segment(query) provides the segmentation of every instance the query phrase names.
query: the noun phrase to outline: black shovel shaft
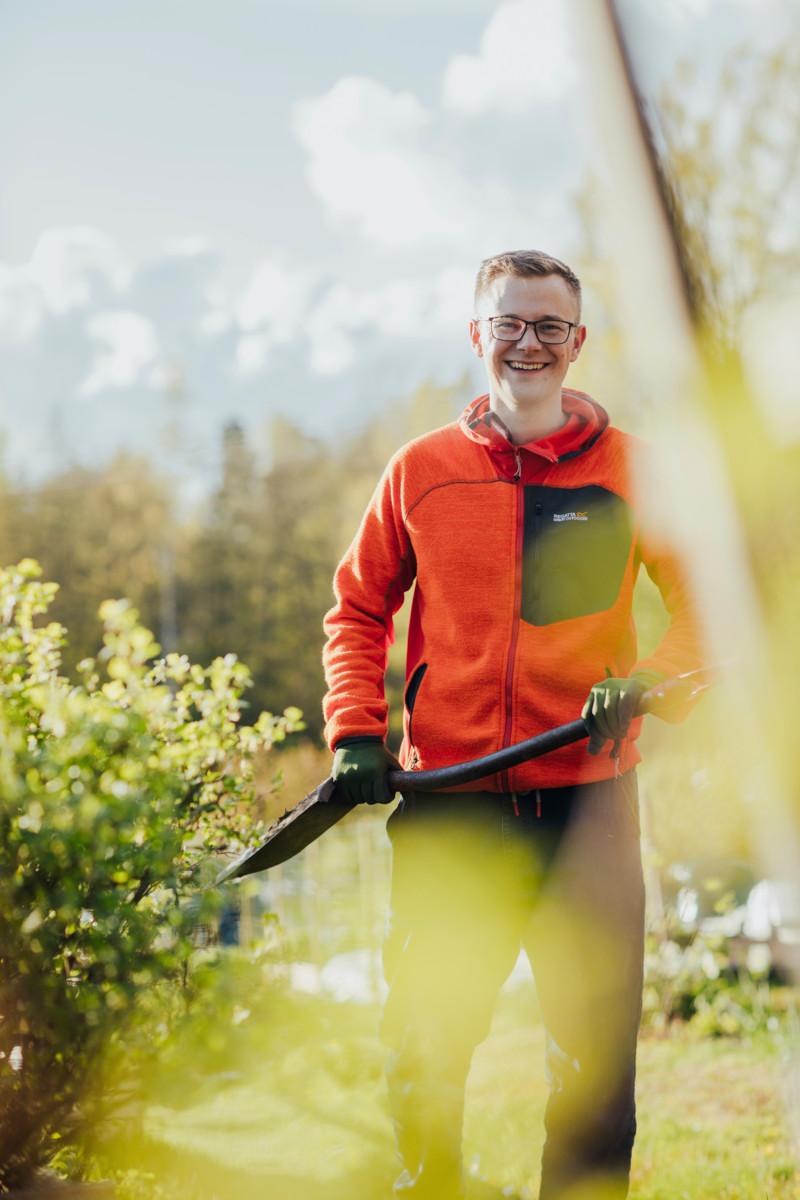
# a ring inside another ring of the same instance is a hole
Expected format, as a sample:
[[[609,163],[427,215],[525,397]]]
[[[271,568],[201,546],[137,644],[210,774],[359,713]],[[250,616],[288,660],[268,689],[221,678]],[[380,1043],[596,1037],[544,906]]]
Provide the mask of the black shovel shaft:
[[[396,792],[411,791],[427,792],[462,785],[516,766],[522,763],[583,739],[589,735],[584,719],[579,719],[474,760],[442,768],[420,771],[391,771],[386,775],[389,789]]]
[[[387,778],[389,789],[398,793],[406,790],[428,792],[462,785],[511,768],[583,739],[590,734],[584,718],[580,718],[480,758],[446,767],[424,771],[388,771]],[[636,709],[636,716],[644,715],[667,694],[676,688],[689,686],[692,695],[707,689],[712,668],[700,668],[655,685],[642,694]]]
[[[277,865],[294,856],[355,808],[355,802],[338,795],[335,781],[330,776],[275,823],[259,846],[245,852],[221,871],[215,881],[215,885]],[[433,791],[460,786],[513,767],[588,737],[588,727],[581,718],[480,758],[443,768],[424,771],[393,770],[387,773],[387,784],[392,793],[408,791]],[[694,693],[704,690],[709,685],[701,680],[708,672],[694,671],[656,686],[641,697],[637,710],[639,716],[676,685],[695,682]]]
[[[218,874],[215,885],[274,866],[294,856],[330,828],[355,807],[355,802],[337,795],[335,782],[329,777],[271,827],[261,845],[241,855]],[[465,784],[537,757],[587,737],[585,721],[579,719],[475,760],[443,768],[424,771],[410,771],[394,770],[386,773],[387,785],[391,793],[409,791],[432,791]]]
[[[241,855],[218,874],[215,885],[274,866],[294,856],[329,829],[356,806],[355,802],[338,796],[333,778],[328,778],[271,827],[261,845]],[[466,784],[482,777],[514,766],[586,737],[587,729],[584,720],[580,719],[480,758],[444,768],[418,772],[395,770],[386,773],[387,785],[392,794],[405,791],[431,791]]]

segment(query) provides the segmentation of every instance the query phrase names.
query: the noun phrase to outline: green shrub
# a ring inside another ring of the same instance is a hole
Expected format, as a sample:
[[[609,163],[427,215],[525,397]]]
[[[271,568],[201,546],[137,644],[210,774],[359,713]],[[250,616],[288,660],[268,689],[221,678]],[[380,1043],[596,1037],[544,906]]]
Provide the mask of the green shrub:
[[[157,1051],[195,984],[189,971],[194,923],[212,920],[219,897],[201,889],[217,850],[250,844],[263,831],[253,817],[255,759],[301,724],[299,710],[288,708],[281,717],[262,713],[251,727],[241,723],[250,673],[232,654],[203,668],[174,653],[158,659],[159,648],[125,600],[102,605],[103,646],[97,659],[81,662],[79,684],[60,674],[65,631],[59,624],[42,622],[57,586],[41,582],[38,564],[27,560],[0,572],[0,1192],[25,1182],[65,1139],[79,1140],[96,1118],[110,1077]],[[164,1019],[152,1022],[157,1002]]]
[[[709,936],[698,932],[681,939],[649,937],[645,963],[645,982],[643,1008],[643,1026],[661,1032],[675,1021],[683,1021],[700,1037],[747,1036],[774,1030],[794,1005],[795,998],[789,990],[771,987],[768,981],[768,962],[760,973],[734,964],[727,940],[721,935]]]

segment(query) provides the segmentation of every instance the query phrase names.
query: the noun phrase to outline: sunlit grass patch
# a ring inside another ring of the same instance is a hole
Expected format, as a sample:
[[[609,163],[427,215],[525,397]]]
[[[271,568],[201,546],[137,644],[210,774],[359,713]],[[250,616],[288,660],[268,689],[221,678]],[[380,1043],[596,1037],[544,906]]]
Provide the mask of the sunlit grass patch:
[[[674,1200],[721,1197],[731,1200],[757,1200],[800,1196],[800,1178],[783,1111],[782,1083],[783,1067],[778,1048],[766,1039],[697,1041],[680,1032],[674,1037],[642,1041],[639,1057],[639,1134],[634,1160],[633,1195],[641,1200]]]

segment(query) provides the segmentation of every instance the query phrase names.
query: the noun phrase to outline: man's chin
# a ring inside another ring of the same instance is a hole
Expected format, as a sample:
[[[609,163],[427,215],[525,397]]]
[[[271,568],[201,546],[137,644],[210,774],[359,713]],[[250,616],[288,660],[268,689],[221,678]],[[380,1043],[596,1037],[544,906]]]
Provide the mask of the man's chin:
[[[554,391],[552,380],[531,382],[525,381],[520,385],[505,389],[503,395],[504,402],[511,408],[522,410],[528,410],[544,406],[553,401],[555,394],[560,398],[560,387]]]
[[[539,397],[543,395],[551,395],[560,389],[563,377],[551,368],[546,368],[536,372],[530,372],[505,370],[500,381],[503,394],[518,396],[523,400],[527,397]]]

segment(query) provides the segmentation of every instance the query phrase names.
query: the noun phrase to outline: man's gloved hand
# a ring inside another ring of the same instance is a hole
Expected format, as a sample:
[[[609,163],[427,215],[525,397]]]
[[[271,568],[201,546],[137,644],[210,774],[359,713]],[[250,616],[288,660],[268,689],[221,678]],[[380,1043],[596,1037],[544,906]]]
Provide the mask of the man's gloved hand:
[[[618,741],[625,737],[632,719],[637,715],[637,709],[643,693],[663,680],[664,676],[656,672],[641,672],[625,678],[609,677],[593,686],[580,714],[589,728],[588,752],[594,755],[599,754],[607,740]]]
[[[336,749],[333,760],[332,777],[336,782],[338,791],[343,798],[353,803],[390,803],[394,797],[394,792],[389,790],[386,781],[386,774],[389,769],[400,765],[383,744],[372,740],[341,745]]]

